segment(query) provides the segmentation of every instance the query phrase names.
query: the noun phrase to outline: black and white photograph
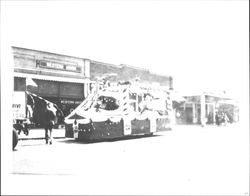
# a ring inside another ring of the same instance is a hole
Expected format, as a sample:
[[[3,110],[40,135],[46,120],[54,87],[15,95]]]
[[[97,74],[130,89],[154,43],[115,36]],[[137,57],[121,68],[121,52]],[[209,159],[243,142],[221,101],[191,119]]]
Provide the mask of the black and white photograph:
[[[219,0],[215,1],[201,0],[117,0],[92,0],[51,0],[29,1],[2,0],[1,5],[1,195],[238,195],[249,196],[249,23],[249,0]]]

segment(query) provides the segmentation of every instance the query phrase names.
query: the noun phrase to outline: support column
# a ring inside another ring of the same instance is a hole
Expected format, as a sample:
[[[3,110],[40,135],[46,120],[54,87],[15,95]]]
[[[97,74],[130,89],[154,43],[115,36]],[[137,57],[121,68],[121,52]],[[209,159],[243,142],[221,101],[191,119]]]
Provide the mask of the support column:
[[[86,98],[88,96],[89,92],[89,84],[87,83],[86,82],[83,86],[84,90],[83,88],[84,92],[84,98]]]
[[[136,105],[135,103],[136,107],[136,112],[140,111],[139,110],[139,105],[138,101],[139,103],[138,99],[139,101],[139,96],[136,92]]]
[[[186,109],[186,103],[184,103],[183,111],[182,122],[183,123],[187,123]]]
[[[192,103],[192,119],[193,123],[196,123],[196,115],[197,117],[196,112],[195,103]]]
[[[205,96],[203,93],[200,97],[201,110],[201,114],[200,119],[201,117],[200,121],[201,119],[201,125],[204,126],[206,125],[205,118],[206,120],[206,111],[205,100]]]
[[[216,113],[215,111],[216,103],[214,101],[213,106],[213,124],[216,124],[215,119],[216,121],[215,117]]]
[[[176,125],[176,109],[171,108],[173,109],[170,111],[170,128],[173,129],[173,126]]]

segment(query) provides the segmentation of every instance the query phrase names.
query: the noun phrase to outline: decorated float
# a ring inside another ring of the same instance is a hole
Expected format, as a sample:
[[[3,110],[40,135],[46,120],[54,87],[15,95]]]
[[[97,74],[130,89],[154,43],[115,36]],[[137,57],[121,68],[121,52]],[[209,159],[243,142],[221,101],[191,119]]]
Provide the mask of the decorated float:
[[[151,135],[158,131],[171,130],[172,103],[169,91],[159,86],[155,87],[135,82],[118,82],[120,83],[107,84],[101,85],[97,83],[87,98],[73,111],[65,118],[66,138],[73,138],[77,140],[84,140],[88,141],[112,138],[119,138],[134,135]]]

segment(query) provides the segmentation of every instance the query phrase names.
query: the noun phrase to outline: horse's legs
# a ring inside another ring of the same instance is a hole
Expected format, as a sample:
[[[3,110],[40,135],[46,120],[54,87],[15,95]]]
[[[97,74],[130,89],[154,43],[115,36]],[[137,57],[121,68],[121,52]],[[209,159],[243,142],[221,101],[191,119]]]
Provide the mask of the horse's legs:
[[[48,144],[48,137],[49,139],[48,134],[48,128],[45,128],[45,136],[46,144]]]
[[[52,144],[52,138],[53,140],[52,133],[52,128],[49,129],[49,134],[50,144]]]

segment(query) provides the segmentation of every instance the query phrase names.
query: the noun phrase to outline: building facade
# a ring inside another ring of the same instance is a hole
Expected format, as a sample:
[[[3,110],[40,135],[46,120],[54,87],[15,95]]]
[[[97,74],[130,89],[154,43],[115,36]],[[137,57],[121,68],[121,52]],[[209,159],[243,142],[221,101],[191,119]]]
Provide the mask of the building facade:
[[[90,60],[76,57],[69,56],[34,50],[16,47],[12,47],[13,51],[14,63],[14,91],[23,91],[27,90],[57,104],[63,111],[65,115],[68,115],[72,109],[73,109],[82,102],[87,95],[89,91],[90,73],[89,68],[90,64]],[[34,81],[37,86],[29,86],[27,82],[29,77]]]
[[[206,93],[200,93],[200,94],[185,96],[186,101],[176,109],[176,115],[177,113],[176,120],[177,124],[200,124],[204,126],[205,125],[209,124],[211,125],[216,124],[216,115],[222,114],[223,113],[227,115],[229,122],[238,122],[239,120],[239,109],[237,101],[236,101],[229,97],[224,94]]]

